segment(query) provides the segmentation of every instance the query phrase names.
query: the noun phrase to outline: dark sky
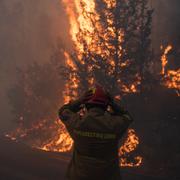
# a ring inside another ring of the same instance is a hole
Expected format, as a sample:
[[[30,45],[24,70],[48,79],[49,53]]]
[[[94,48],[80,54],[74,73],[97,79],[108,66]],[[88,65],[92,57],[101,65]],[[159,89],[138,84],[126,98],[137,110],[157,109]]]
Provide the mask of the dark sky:
[[[8,128],[10,124],[10,111],[6,94],[8,87],[12,85],[16,77],[15,70],[16,66],[23,66],[34,61],[37,61],[41,63],[48,61],[52,53],[53,49],[57,42],[58,37],[68,46],[68,22],[62,5],[60,5],[60,0],[0,0],[0,88],[0,97],[1,101],[0,106],[0,131]],[[153,47],[157,50],[161,43],[168,42],[180,43],[180,0],[152,0],[152,5],[155,10],[153,18]]]

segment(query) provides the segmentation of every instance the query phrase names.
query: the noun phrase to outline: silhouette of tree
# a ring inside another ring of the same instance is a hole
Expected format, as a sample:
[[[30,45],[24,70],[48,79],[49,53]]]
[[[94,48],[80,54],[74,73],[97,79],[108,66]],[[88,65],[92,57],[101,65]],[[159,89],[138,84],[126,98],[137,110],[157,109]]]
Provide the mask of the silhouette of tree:
[[[17,123],[26,128],[31,127],[32,124],[40,122],[44,120],[48,120],[48,121],[53,123],[56,118],[57,120],[57,112],[59,107],[62,102],[62,92],[63,88],[62,83],[63,83],[59,73],[59,67],[61,63],[60,59],[62,58],[62,53],[56,52],[50,61],[44,64],[39,64],[35,62],[24,69],[17,68],[17,80],[14,86],[9,90],[8,94],[9,98],[9,102],[12,108],[13,117],[14,117],[13,121]]]
[[[62,68],[62,73],[68,85],[73,88],[69,91],[68,91],[66,95],[73,97],[79,94],[91,84],[93,80],[101,84],[115,96],[122,96],[122,95],[140,90],[145,86],[146,82],[150,75],[148,67],[152,57],[151,46],[151,37],[150,39],[152,16],[153,10],[148,7],[148,0],[117,0],[111,1],[108,0],[104,1],[96,1],[96,12],[88,12],[86,9],[86,5],[81,2],[81,6],[84,18],[90,22],[90,27],[80,27],[77,35],[76,52],[70,58],[74,66],[68,65]],[[73,87],[74,80],[75,78],[79,86],[76,89],[76,86]]]

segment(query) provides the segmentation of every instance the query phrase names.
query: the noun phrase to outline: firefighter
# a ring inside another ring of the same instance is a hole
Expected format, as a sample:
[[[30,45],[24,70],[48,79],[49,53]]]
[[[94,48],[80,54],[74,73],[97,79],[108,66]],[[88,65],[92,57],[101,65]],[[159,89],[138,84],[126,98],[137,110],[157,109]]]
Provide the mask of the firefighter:
[[[118,152],[118,142],[132,121],[132,119],[128,112],[126,111],[112,98],[110,96],[101,86],[97,85],[95,87],[89,90],[80,98],[61,107],[59,111],[59,116],[62,121],[65,125],[70,135],[74,141],[73,153],[72,158],[68,167],[67,175],[67,179],[72,180],[121,180],[120,174]],[[85,105],[86,110],[83,114],[78,112],[85,106],[81,105]],[[111,111],[110,111],[108,107],[111,107]]]

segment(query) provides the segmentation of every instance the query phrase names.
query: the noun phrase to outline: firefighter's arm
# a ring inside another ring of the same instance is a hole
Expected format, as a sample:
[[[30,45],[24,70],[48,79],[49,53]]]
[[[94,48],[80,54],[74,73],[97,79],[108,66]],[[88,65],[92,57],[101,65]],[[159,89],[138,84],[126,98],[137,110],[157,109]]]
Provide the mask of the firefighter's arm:
[[[69,119],[69,115],[66,115],[69,113],[63,113],[67,110],[73,112],[70,114],[77,113],[79,110],[80,112],[81,106],[81,105],[85,103],[90,97],[91,99],[92,93],[91,91],[87,91],[80,97],[78,97],[80,98],[74,101],[72,101],[69,103],[60,108],[59,112],[59,116],[62,121],[67,121]]]
[[[112,109],[113,111],[113,115],[115,119],[116,123],[116,128],[115,126],[116,132],[117,132],[119,136],[123,135],[126,130],[127,130],[129,126],[133,121],[133,119],[129,112],[127,110],[126,111],[124,107],[121,106],[123,105],[119,105],[121,104],[115,101],[114,100],[111,104]]]
[[[63,106],[59,109],[59,116],[60,120],[64,123],[67,129],[71,136],[73,136],[73,134],[72,133],[74,128],[79,121],[80,120],[80,116],[77,112],[81,109],[81,103],[82,103],[80,99],[79,99],[75,101],[73,101]]]
[[[68,120],[68,116],[67,118],[65,114],[67,113],[64,114],[64,111],[68,110],[74,113],[76,113],[81,109],[80,105],[81,107],[82,102],[79,98],[78,100],[72,101],[70,103],[66,104],[59,109],[59,115],[61,120],[63,121],[67,121]]]

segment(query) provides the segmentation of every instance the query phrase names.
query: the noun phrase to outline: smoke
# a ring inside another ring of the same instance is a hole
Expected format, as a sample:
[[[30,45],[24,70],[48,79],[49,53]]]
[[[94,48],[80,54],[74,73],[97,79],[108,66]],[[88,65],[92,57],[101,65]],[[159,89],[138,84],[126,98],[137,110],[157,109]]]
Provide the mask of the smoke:
[[[60,39],[61,43],[68,47],[70,42],[69,38],[69,26],[67,16],[66,18],[64,7],[61,5],[60,0],[31,0],[27,1],[21,0],[0,0],[0,97],[1,101],[0,106],[0,123],[1,129],[6,130],[11,124],[9,119],[11,115],[9,106],[8,105],[8,99],[6,93],[8,88],[13,85],[16,75],[15,67],[19,66],[23,67],[28,64],[34,61],[41,63],[47,62],[50,58],[57,43],[58,39]],[[180,44],[180,13],[179,9],[180,5],[180,0],[151,0],[152,6],[155,10],[153,18],[153,48],[157,53],[161,44],[170,42]]]
[[[179,9],[180,5],[180,1],[178,0],[151,0],[151,4],[154,9],[153,22],[153,47],[156,52],[160,51],[159,50],[160,45],[163,44],[171,43],[174,45],[180,46],[180,13]]]
[[[21,0],[1,0],[0,3],[0,97],[1,101],[0,106],[0,131],[8,128],[11,124],[8,119],[10,119],[10,108],[8,105],[8,99],[6,93],[8,88],[13,85],[16,75],[16,67],[19,66],[22,68],[27,65],[35,61],[42,63],[49,61],[51,55],[52,55],[54,47],[56,46],[58,39],[62,43],[66,45],[68,41],[68,22],[65,15],[64,9],[61,5],[59,0],[31,0],[27,1]]]

